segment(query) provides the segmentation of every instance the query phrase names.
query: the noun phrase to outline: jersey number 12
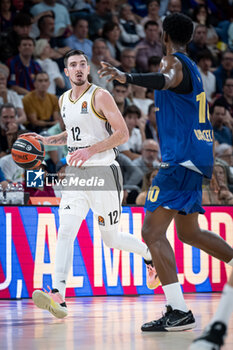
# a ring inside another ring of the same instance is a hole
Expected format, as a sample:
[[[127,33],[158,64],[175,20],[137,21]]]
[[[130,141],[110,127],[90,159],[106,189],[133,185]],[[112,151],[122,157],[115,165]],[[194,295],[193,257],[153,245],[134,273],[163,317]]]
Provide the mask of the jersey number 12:
[[[80,128],[78,127],[72,127],[71,129],[73,137],[73,140],[76,141],[81,141],[81,138],[79,138],[80,132]]]

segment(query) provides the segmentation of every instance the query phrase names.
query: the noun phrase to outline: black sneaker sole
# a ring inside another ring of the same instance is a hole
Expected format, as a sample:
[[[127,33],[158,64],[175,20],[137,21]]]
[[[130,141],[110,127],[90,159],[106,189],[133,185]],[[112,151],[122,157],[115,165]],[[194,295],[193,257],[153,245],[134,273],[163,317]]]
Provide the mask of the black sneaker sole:
[[[166,327],[160,327],[162,328],[157,327],[153,327],[149,328],[150,327],[143,327],[142,325],[141,330],[144,332],[175,332],[184,331],[192,329],[196,327],[196,322],[194,322],[192,323],[180,326]]]

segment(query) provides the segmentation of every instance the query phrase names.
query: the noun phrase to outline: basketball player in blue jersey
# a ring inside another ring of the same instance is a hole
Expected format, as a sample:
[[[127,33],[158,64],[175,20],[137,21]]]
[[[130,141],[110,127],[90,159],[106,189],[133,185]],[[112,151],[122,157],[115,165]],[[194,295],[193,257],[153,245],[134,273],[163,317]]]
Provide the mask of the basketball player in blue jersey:
[[[63,190],[59,210],[60,227],[59,225],[55,262],[55,272],[53,280],[53,288],[48,294],[40,290],[35,290],[32,295],[34,303],[40,308],[49,310],[55,317],[60,318],[67,316],[68,312],[65,301],[66,284],[73,258],[73,244],[80,227],[90,208],[98,222],[101,236],[106,246],[139,254],[147,261],[152,259],[151,254],[145,243],[128,233],[119,232],[119,221],[121,213],[121,205],[123,190],[122,178],[119,165],[115,160],[116,155],[115,148],[128,140],[128,130],[124,120],[113,98],[109,92],[93,84],[89,83],[88,76],[90,68],[87,57],[81,50],[71,50],[64,57],[65,72],[71,83],[72,88],[64,93],[59,100],[60,108],[66,130],[58,135],[46,137],[32,133],[26,134],[35,136],[46,145],[67,145],[68,150],[66,174],[67,182],[71,179],[81,179],[83,184],[78,187],[71,187]],[[84,184],[94,178],[100,178],[102,186],[91,187]],[[154,278],[151,287],[155,288],[158,281]]]
[[[211,178],[213,163],[213,133],[208,114],[208,107],[201,77],[196,65],[187,55],[186,47],[192,36],[193,30],[193,23],[186,15],[175,13],[166,17],[163,23],[163,42],[166,53],[161,62],[159,73],[131,74],[124,73],[107,63],[102,62],[102,67],[99,72],[100,76],[111,76],[109,81],[115,79],[122,83],[129,83],[153,89],[155,90],[155,104],[159,109],[156,116],[162,159],[161,167],[158,174],[154,179],[148,193],[145,206],[147,210],[142,231],[143,237],[150,250],[155,268],[163,287],[167,302],[167,310],[162,318],[142,325],[142,331],[178,331],[190,329],[195,327],[195,320],[192,312],[188,310],[177,278],[175,256],[169,242],[166,237],[166,231],[171,221],[175,219],[178,237],[183,242],[201,249],[213,256],[233,266],[233,250],[223,239],[211,232],[199,228],[198,221],[198,213],[205,213],[201,205],[202,199],[202,183],[203,177]]]

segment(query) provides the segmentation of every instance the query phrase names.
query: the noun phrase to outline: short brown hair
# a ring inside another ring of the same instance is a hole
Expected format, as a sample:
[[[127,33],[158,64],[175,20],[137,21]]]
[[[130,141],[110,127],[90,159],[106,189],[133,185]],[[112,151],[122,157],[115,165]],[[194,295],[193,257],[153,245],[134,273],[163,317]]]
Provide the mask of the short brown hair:
[[[79,50],[73,49],[69,51],[64,55],[64,64],[67,69],[67,65],[69,57],[71,57],[77,55],[79,56],[82,55],[84,56],[88,64],[88,58],[86,54],[83,51]]]

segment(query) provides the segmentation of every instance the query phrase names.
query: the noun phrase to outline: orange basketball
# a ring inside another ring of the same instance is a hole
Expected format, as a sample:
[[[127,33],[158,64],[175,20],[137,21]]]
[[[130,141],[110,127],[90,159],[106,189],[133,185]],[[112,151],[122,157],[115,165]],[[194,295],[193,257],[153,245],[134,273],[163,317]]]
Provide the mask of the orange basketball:
[[[29,136],[25,135],[20,136],[14,143],[11,151],[12,157],[16,164],[23,168],[28,169],[32,169],[36,168],[41,164],[44,159],[45,155],[45,149],[43,143],[39,140],[37,139],[33,136]]]

